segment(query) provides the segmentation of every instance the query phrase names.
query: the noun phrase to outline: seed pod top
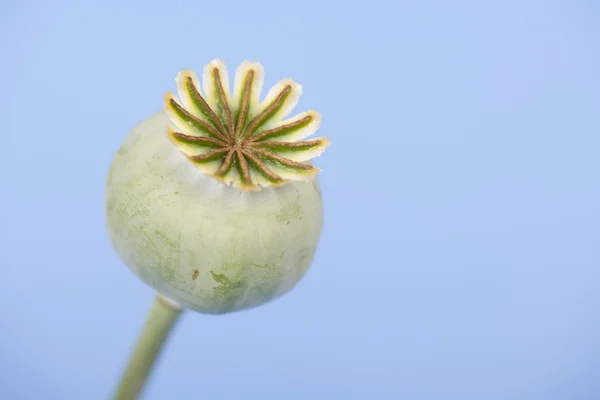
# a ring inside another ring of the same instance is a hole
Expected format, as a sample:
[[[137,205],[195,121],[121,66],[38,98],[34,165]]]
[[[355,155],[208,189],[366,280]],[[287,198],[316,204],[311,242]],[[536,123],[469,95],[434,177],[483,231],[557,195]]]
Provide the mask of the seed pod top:
[[[263,102],[259,101],[263,83],[263,68],[259,63],[245,61],[236,70],[233,97],[229,92],[229,81],[225,63],[216,58],[204,68],[202,84],[204,95],[202,95],[198,78],[195,73],[189,70],[181,71],[177,76],[176,81],[179,100],[171,93],[165,94],[165,108],[172,124],[168,132],[170,139],[185,156],[203,173],[242,191],[258,191],[269,186],[279,186],[294,180],[312,180],[320,170],[307,162],[320,155],[330,143],[326,137],[309,140],[302,140],[313,134],[319,128],[321,117],[316,111],[307,111],[288,119],[283,120],[295,107],[302,92],[301,86],[290,79],[281,80],[268,93]]]

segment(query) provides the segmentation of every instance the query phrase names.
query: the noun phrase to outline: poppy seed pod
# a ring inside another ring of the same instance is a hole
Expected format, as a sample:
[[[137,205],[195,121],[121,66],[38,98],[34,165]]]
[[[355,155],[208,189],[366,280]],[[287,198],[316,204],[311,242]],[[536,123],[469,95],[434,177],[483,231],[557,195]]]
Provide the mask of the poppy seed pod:
[[[259,63],[245,62],[236,69],[233,96],[229,91],[228,75],[224,63],[217,59],[205,66],[201,86],[197,76],[191,71],[181,71],[176,78],[178,96],[168,93],[165,97],[165,108],[142,121],[131,131],[113,159],[107,178],[105,210],[109,235],[114,248],[126,265],[142,280],[163,296],[187,308],[200,312],[217,314],[255,307],[286,293],[295,286],[310,266],[318,243],[323,221],[322,201],[317,176],[319,169],[313,166],[311,160],[322,153],[330,142],[325,138],[304,140],[319,128],[320,114],[310,111],[285,119],[296,105],[301,92],[301,86],[288,79],[278,82],[260,102],[264,71]]]

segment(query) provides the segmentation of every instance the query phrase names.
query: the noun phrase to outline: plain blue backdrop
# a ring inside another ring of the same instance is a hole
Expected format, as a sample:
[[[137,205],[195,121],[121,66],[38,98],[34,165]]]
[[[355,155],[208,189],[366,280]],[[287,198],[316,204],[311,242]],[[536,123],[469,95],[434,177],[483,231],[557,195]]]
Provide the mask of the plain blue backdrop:
[[[146,399],[245,399],[278,400],[429,399],[600,400],[600,5],[595,1],[211,1],[86,1],[12,1],[0,5],[0,121],[1,139],[0,399],[105,399],[110,395],[148,311],[153,293],[125,268],[110,246],[104,227],[103,196],[107,167],[124,137],[136,123],[162,107],[164,92],[175,89],[174,75],[184,67],[198,71],[213,58],[222,57],[232,71],[244,59],[261,61],[266,70],[266,87],[289,75],[304,86],[304,94],[296,111],[315,109],[325,115],[320,133],[334,142],[316,164],[321,168],[326,220],[318,253],[309,273],[291,294],[261,308],[221,317],[186,314],[176,328],[147,389]]]

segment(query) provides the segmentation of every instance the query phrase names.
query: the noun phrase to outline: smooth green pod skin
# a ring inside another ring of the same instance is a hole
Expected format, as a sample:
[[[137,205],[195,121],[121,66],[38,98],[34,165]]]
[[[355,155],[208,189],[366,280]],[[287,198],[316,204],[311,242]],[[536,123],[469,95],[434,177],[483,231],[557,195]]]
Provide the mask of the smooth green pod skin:
[[[113,159],[108,175],[105,196],[105,208],[109,237],[118,255],[139,278],[164,296],[188,308],[203,313],[220,314],[259,306],[291,290],[306,272],[312,262],[319,239],[323,221],[322,199],[317,178],[307,182],[293,181],[279,187],[267,188],[257,192],[242,192],[204,175],[168,139],[167,130],[169,121],[165,112],[161,111],[140,122],[129,134]]]

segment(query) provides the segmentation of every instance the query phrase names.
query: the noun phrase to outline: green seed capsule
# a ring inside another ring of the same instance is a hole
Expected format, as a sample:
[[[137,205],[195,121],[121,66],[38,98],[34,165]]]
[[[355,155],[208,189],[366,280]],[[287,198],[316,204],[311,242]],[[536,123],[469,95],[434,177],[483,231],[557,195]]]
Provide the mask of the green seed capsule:
[[[179,100],[172,94],[165,95],[165,109],[143,120],[128,135],[111,164],[106,187],[106,214],[109,235],[115,249],[126,265],[144,281],[162,295],[188,308],[205,313],[224,313],[258,306],[291,290],[310,266],[318,243],[323,219],[321,194],[316,176],[319,171],[309,160],[321,154],[329,144],[327,137],[302,141],[315,132],[320,124],[320,114],[311,111],[283,120],[294,109],[302,88],[291,80],[280,81],[259,103],[263,74],[261,64],[245,62],[237,69],[233,96],[229,96],[229,84],[224,62],[216,60],[205,66],[202,95],[197,76],[189,71],[182,71],[176,78]]]

